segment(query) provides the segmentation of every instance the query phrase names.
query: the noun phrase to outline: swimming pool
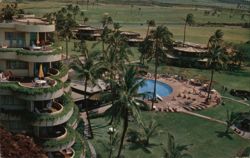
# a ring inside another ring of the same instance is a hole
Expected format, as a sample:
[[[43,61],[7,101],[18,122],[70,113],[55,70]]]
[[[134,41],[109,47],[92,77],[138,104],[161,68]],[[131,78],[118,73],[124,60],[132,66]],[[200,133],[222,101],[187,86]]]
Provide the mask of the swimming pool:
[[[156,95],[163,97],[165,97],[171,94],[173,91],[172,86],[171,88],[168,84],[161,82],[157,81],[156,84]],[[139,93],[144,93],[148,92],[152,94],[153,96],[154,86],[154,80],[145,80],[145,84],[141,87],[139,87],[138,92]]]

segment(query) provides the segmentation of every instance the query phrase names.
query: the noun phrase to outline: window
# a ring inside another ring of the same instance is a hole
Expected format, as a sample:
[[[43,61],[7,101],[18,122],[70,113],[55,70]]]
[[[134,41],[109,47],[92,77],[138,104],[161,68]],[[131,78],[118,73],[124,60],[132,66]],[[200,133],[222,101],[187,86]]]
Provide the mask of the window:
[[[27,62],[17,61],[12,60],[8,60],[7,63],[6,67],[7,65],[7,69],[28,69],[28,63]]]
[[[5,32],[5,40],[16,40],[16,34],[13,32]]]

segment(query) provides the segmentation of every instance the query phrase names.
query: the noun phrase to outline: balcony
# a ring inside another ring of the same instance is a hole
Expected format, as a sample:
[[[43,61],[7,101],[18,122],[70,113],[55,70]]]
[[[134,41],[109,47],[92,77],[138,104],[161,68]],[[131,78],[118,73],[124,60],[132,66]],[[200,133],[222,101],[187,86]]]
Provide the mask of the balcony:
[[[79,120],[79,108],[76,106],[74,106],[74,111],[72,115],[68,121],[67,120],[67,125],[73,128],[73,129],[77,128],[77,127]]]
[[[31,113],[27,116],[29,120],[32,120],[31,123],[34,126],[47,126],[45,127],[59,125],[68,121],[72,115],[74,111],[74,107],[75,105],[73,101],[72,101],[68,95],[64,95],[61,97],[62,101],[61,105],[63,105],[63,108],[58,111],[57,111],[53,113],[48,113],[48,111],[43,112],[45,113],[41,113],[33,112]]]
[[[53,114],[51,115],[57,114],[63,111],[63,107],[60,103],[56,102],[53,102],[50,107],[50,105],[49,105],[45,107],[36,107],[34,108],[35,112],[35,113],[40,114]]]
[[[58,158],[73,158],[75,155],[75,151],[71,148],[67,148],[69,149],[65,149],[61,151],[52,152],[51,155],[52,153],[53,157]]]
[[[59,70],[54,68],[50,68],[49,70],[49,74],[51,78],[61,80],[59,81],[66,82],[68,79],[68,74],[69,68],[66,66],[64,65],[60,67]]]
[[[66,128],[67,132],[65,136],[60,138],[61,139],[49,139],[40,141],[40,143],[43,147],[44,150],[48,152],[54,152],[70,148],[75,142],[76,137],[76,133],[72,128],[68,127]]]
[[[53,62],[62,60],[61,50],[60,48],[56,48],[49,46],[36,46],[33,48],[0,48],[0,59],[11,60],[18,60],[28,62]]]
[[[38,101],[47,100],[53,99],[62,96],[64,92],[63,85],[61,82],[54,80],[48,77],[47,77],[43,80],[37,80],[29,82],[18,82],[18,85],[24,89],[20,89],[20,91],[23,91],[17,96],[20,98],[26,100]],[[22,93],[25,92],[29,94]]]
[[[3,82],[0,82],[0,85],[1,93],[11,94],[11,93],[15,95],[19,98],[21,99],[33,101],[37,101],[48,100],[60,97],[64,94],[64,89],[63,84],[61,81],[57,81],[47,77],[46,76],[45,80],[41,80],[33,81],[29,78],[15,78],[7,80]]]
[[[60,125],[58,126],[56,126],[43,128],[43,133],[42,131],[39,135],[39,139],[45,140],[45,139],[49,140],[47,139],[52,140],[50,139],[59,140],[65,138],[67,134],[67,129],[64,127]]]

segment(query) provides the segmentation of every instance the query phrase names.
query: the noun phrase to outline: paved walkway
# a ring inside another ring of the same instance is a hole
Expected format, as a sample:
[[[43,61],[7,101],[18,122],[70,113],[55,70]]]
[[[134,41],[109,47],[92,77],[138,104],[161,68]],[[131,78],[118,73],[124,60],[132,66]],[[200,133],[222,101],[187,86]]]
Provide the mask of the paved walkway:
[[[90,126],[88,125],[90,124],[88,124],[86,112],[80,112],[80,117],[83,119],[84,123],[84,136],[88,139],[89,135],[90,137],[89,128],[85,128]],[[95,149],[91,142],[88,140],[87,141],[91,154],[91,158],[97,158],[96,150]],[[97,112],[99,114],[104,112],[112,105],[106,105],[108,106],[101,107],[97,109],[92,110],[93,112]]]
[[[223,96],[222,97],[222,98],[230,100],[243,104],[247,106],[250,106],[250,104],[247,103],[243,101],[234,99],[229,97]]]
[[[223,121],[207,116],[203,115],[193,112],[182,109],[181,109],[177,112],[180,112],[194,116],[205,119],[215,122],[226,125],[226,123],[227,122]]]

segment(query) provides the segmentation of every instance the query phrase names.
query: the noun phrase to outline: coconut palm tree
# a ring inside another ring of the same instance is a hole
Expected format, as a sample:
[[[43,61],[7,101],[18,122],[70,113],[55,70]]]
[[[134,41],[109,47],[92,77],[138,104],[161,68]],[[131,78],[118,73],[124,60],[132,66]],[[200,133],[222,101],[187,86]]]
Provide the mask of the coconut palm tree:
[[[67,5],[67,9],[68,11],[72,11],[73,10],[73,6],[74,5],[71,4]]]
[[[69,12],[66,17],[64,15],[63,18],[59,19],[61,20],[60,24],[57,20],[58,24],[57,25],[63,24],[59,27],[58,26],[58,30],[61,36],[65,38],[66,50],[66,59],[68,59],[68,43],[71,37],[73,37],[72,28],[74,28],[77,24],[75,20],[71,18],[73,17],[72,16]]]
[[[150,27],[155,27],[156,25],[155,20],[147,20],[147,24],[148,26],[147,30],[146,37],[148,36]]]
[[[185,21],[184,32],[183,45],[184,46],[186,38],[186,29],[187,25],[191,26],[195,21],[194,22],[194,17],[192,13],[188,13],[190,14],[187,14]]]
[[[143,131],[143,135],[145,136],[145,140],[144,144],[145,146],[149,145],[150,142],[149,141],[152,136],[156,135],[158,131],[157,132],[157,127],[158,129],[159,125],[155,120],[151,120],[148,124],[143,123],[141,124]]]
[[[208,64],[207,62],[208,67],[211,71],[211,75],[210,82],[208,89],[208,94],[206,100],[208,104],[210,97],[210,96],[213,80],[214,75],[214,71],[223,68],[225,65],[226,67],[226,62],[228,59],[227,55],[225,53],[225,49],[222,45],[222,43],[223,33],[219,30],[218,30],[209,38],[208,47],[209,45],[208,50],[209,55]]]
[[[110,17],[108,13],[105,13],[102,18],[101,20],[102,26],[103,28],[108,27],[108,25],[113,23],[113,20],[111,16]]]
[[[147,56],[150,61],[153,57],[155,61],[154,79],[155,78],[153,95],[152,98],[152,110],[153,108],[154,103],[156,100],[156,84],[158,71],[159,61],[159,60],[162,56],[162,58],[166,57],[166,52],[170,50],[171,50],[173,41],[172,39],[173,35],[168,29],[167,27],[161,25],[156,28],[156,30],[153,30],[151,33],[150,37],[153,42],[152,41],[153,52]]]
[[[89,20],[88,16],[87,18],[86,16],[83,21],[84,21],[84,24],[87,24],[85,23],[89,21]]]
[[[223,40],[224,32],[223,34],[222,30],[218,29],[219,30],[216,30],[212,36],[211,35],[208,41],[207,46],[209,48],[213,46],[214,45],[222,44]]]
[[[168,143],[166,149],[162,149],[164,150],[164,158],[192,158],[192,156],[186,153],[182,153],[187,150],[188,150],[187,145],[178,145],[176,144],[174,136],[172,134],[168,133]]]
[[[72,10],[74,20],[76,20],[76,16],[80,11],[80,7],[77,5],[75,5]]]
[[[83,22],[85,14],[84,11],[81,11],[80,14],[81,19]]]
[[[85,93],[84,97],[84,101],[82,104],[82,108],[85,107],[86,114],[89,127],[90,137],[88,138],[93,138],[93,135],[92,128],[89,116],[89,108],[88,104],[86,100],[87,98],[87,94],[86,96],[87,91],[88,83],[90,83],[93,85],[98,85],[96,81],[97,81],[98,75],[100,74],[99,70],[98,63],[94,62],[93,57],[87,57],[89,56],[85,57],[84,61],[80,60],[78,57],[74,58],[74,62],[71,63],[70,67],[77,73],[77,77],[82,80],[84,81],[84,93]]]
[[[117,156],[118,157],[120,157],[123,145],[124,140],[128,126],[128,121],[129,115],[131,115],[138,120],[140,120],[140,112],[139,107],[142,106],[147,106],[145,102],[137,98],[141,98],[144,94],[138,94],[137,91],[140,86],[144,83],[144,80],[139,80],[136,76],[137,72],[135,67],[131,66],[132,67],[126,67],[125,66],[123,75],[119,83],[115,82],[116,84],[114,85],[115,89],[115,94],[110,93],[110,95],[114,98],[113,105],[106,112],[111,113],[115,121],[119,123],[121,119],[123,122],[123,127],[121,139],[119,149]]]
[[[153,41],[149,38],[151,37],[146,37],[143,41],[143,42],[139,44],[138,50],[141,54],[140,58],[140,62],[143,66],[144,64],[145,59],[147,59],[149,55],[153,52],[153,44],[152,46]]]
[[[232,126],[239,117],[239,115],[235,115],[237,114],[233,112],[229,112],[228,108],[227,111],[227,118],[226,123],[227,123],[225,132],[224,132],[226,135],[229,134],[230,127]]]

